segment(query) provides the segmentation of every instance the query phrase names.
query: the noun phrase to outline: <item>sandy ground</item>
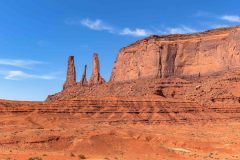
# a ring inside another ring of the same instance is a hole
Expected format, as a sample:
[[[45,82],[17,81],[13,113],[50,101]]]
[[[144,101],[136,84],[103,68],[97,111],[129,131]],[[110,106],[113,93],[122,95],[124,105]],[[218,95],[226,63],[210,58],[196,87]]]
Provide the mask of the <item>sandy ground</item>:
[[[32,157],[40,157],[44,160],[74,160],[86,158],[92,160],[157,160],[179,160],[183,159],[190,160],[240,160],[240,123],[228,122],[205,123],[183,124],[160,124],[156,125],[136,124],[98,124],[88,120],[79,120],[74,115],[67,117],[42,115],[35,113],[27,114],[11,114],[1,115],[0,120],[0,160],[26,160]]]

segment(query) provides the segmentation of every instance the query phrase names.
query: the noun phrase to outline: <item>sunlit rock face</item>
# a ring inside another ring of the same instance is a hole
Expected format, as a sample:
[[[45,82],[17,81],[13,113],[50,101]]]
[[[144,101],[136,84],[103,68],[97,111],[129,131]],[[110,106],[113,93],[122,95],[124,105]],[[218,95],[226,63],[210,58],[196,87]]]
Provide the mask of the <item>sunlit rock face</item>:
[[[240,30],[239,26],[234,28],[230,28],[218,29],[196,34],[182,35],[155,36],[151,36],[121,49],[114,64],[110,81],[113,82],[118,82],[148,78],[153,78],[180,77],[210,75],[214,73],[229,70],[235,68],[240,67]]]
[[[70,87],[76,85],[76,74],[74,62],[74,58],[73,56],[69,56],[68,60],[68,64],[67,73],[66,80],[64,84],[63,89],[69,88]]]
[[[100,72],[100,65],[98,55],[99,54],[95,53],[94,52],[93,59],[92,74],[90,78],[89,83],[91,85],[97,84],[101,84],[105,82],[105,80],[101,77]]]
[[[85,86],[89,85],[88,84],[88,82],[86,76],[87,64],[86,66],[85,64],[84,69],[80,83],[80,85]]]

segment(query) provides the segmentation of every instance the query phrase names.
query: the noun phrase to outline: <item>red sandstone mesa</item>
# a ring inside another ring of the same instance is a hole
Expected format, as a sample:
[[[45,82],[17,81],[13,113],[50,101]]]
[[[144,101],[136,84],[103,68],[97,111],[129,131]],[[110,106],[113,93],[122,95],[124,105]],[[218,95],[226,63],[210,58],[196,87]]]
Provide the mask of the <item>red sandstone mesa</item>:
[[[234,27],[232,28],[226,28],[213,30],[201,33],[185,35],[152,36],[149,37],[132,44],[127,47],[121,49],[115,62],[110,81],[113,82],[120,82],[148,78],[155,78],[178,77],[201,75],[210,75],[216,72],[232,69],[240,66],[240,27]]]
[[[201,33],[182,35],[151,36],[128,46],[120,51],[114,65],[110,81],[106,84],[100,75],[99,59],[96,53],[93,57],[93,71],[88,83],[86,79],[86,69],[85,67],[80,85],[76,85],[69,90],[60,92],[47,98],[51,101],[77,99],[84,97],[107,97],[111,96],[122,97],[136,96],[155,95],[168,98],[190,99],[204,104],[215,103],[218,101],[228,101],[235,104],[240,100],[236,92],[231,89],[231,85],[238,86],[238,81],[234,82],[233,80],[238,72],[229,72],[240,67],[240,27],[232,27],[213,30]],[[211,83],[210,80],[205,82],[200,81],[207,75],[211,77]],[[214,74],[222,75],[217,79],[210,76]],[[197,78],[189,81],[189,76]],[[69,79],[69,71],[66,79]],[[71,85],[76,84],[74,80]],[[211,84],[216,84],[213,87]],[[230,75],[226,74],[228,71]],[[224,88],[223,86],[229,86]]]

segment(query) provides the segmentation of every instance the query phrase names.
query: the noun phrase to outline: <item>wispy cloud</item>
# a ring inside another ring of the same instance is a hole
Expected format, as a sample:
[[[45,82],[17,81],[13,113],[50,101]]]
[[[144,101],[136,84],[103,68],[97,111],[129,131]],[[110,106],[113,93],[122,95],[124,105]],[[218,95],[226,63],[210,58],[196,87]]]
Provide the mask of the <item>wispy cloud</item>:
[[[119,28],[115,27],[107,23],[103,22],[104,21],[100,19],[92,20],[88,18],[84,18],[86,19],[78,20],[72,20],[68,19],[68,20],[64,22],[69,25],[79,25],[79,24],[88,28],[92,30],[97,30],[99,31],[104,30],[110,33],[120,35],[126,36],[143,37],[148,36],[154,34],[177,34],[190,33],[197,32],[197,30],[183,25],[179,27],[169,27],[161,28],[161,31],[157,30],[153,30],[144,28],[136,27],[138,28],[129,28],[131,27]]]
[[[11,80],[32,79],[36,79],[49,80],[56,79],[56,78],[55,74],[43,74],[28,73],[24,71],[23,70],[31,68],[38,64],[42,64],[44,63],[40,61],[30,60],[10,59],[0,59],[0,65],[3,65],[10,66],[18,68],[22,68],[23,69],[18,69],[14,70],[10,69],[1,69],[0,71],[0,75],[2,75],[4,79]]]
[[[185,26],[182,26],[178,27],[173,27],[167,28],[165,32],[168,34],[180,34],[191,33],[198,32],[198,30]]]
[[[213,28],[220,28],[229,27],[231,25],[223,24],[211,24],[210,27]]]
[[[224,15],[220,17],[220,19],[225,20],[231,22],[240,22],[240,16],[236,15]]]
[[[127,28],[119,29],[116,28],[106,23],[99,19],[93,20],[86,18],[88,19],[83,19],[80,21],[82,25],[89,28],[89,29],[96,30],[105,30],[111,33],[122,35],[128,35],[138,37],[147,36],[151,34],[151,32],[147,31],[148,30],[138,28],[134,29]]]
[[[239,24],[240,22],[240,17],[239,15],[223,14],[221,15],[209,12],[203,11],[199,11],[193,14],[193,16],[198,18],[201,17],[205,19],[203,21],[202,19],[201,25],[202,25],[207,29],[219,28],[228,27]]]
[[[10,80],[14,80],[29,79],[36,79],[49,80],[56,79],[56,77],[51,75],[39,75],[26,73],[22,71],[18,70],[14,71],[9,71],[1,73],[4,74],[4,79]]]
[[[124,28],[123,30],[119,32],[121,35],[130,35],[138,37],[144,36],[148,36],[152,34],[152,32],[150,31],[145,30],[147,29],[143,29],[137,28],[132,30],[129,28]]]
[[[80,22],[82,25],[94,30],[105,30],[111,32],[113,32],[114,28],[107,24],[106,24],[101,20],[99,19],[95,20],[91,20],[87,18],[86,19],[82,19]]]
[[[120,29],[104,22],[103,20],[99,19],[94,20],[87,18],[81,20],[77,20],[69,19],[64,22],[69,25],[81,25],[88,28],[92,30],[105,31],[106,31],[112,34],[125,35],[133,36],[137,37],[141,37],[150,35],[151,33],[151,32],[145,29],[140,28],[130,29],[129,27],[121,28]]]
[[[28,60],[12,59],[0,59],[0,65],[5,65],[18,67],[23,68],[32,68],[30,67],[37,64],[41,64],[44,62],[32,60]]]
[[[196,17],[200,17],[211,18],[216,20],[218,19],[230,22],[238,22],[239,24],[240,20],[240,16],[238,15],[233,15],[227,14],[219,16],[219,15],[212,13],[204,11],[200,11],[196,12],[195,14],[192,14]]]

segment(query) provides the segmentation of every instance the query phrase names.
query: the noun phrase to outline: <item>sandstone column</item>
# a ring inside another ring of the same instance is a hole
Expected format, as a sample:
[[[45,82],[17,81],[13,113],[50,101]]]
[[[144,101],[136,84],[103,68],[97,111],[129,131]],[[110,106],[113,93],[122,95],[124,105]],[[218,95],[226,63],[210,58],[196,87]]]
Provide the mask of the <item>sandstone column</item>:
[[[72,86],[76,84],[76,74],[74,62],[74,56],[69,56],[68,61],[67,75],[66,80],[64,84],[63,89],[65,89]]]
[[[88,85],[87,78],[86,80],[86,76],[87,64],[86,66],[85,64],[84,69],[80,83],[83,87],[84,86]]]
[[[100,84],[105,83],[105,80],[101,77],[100,72],[100,67],[98,55],[97,53],[94,53],[93,58],[92,73],[91,78],[90,76],[89,84],[91,85],[96,84]]]

